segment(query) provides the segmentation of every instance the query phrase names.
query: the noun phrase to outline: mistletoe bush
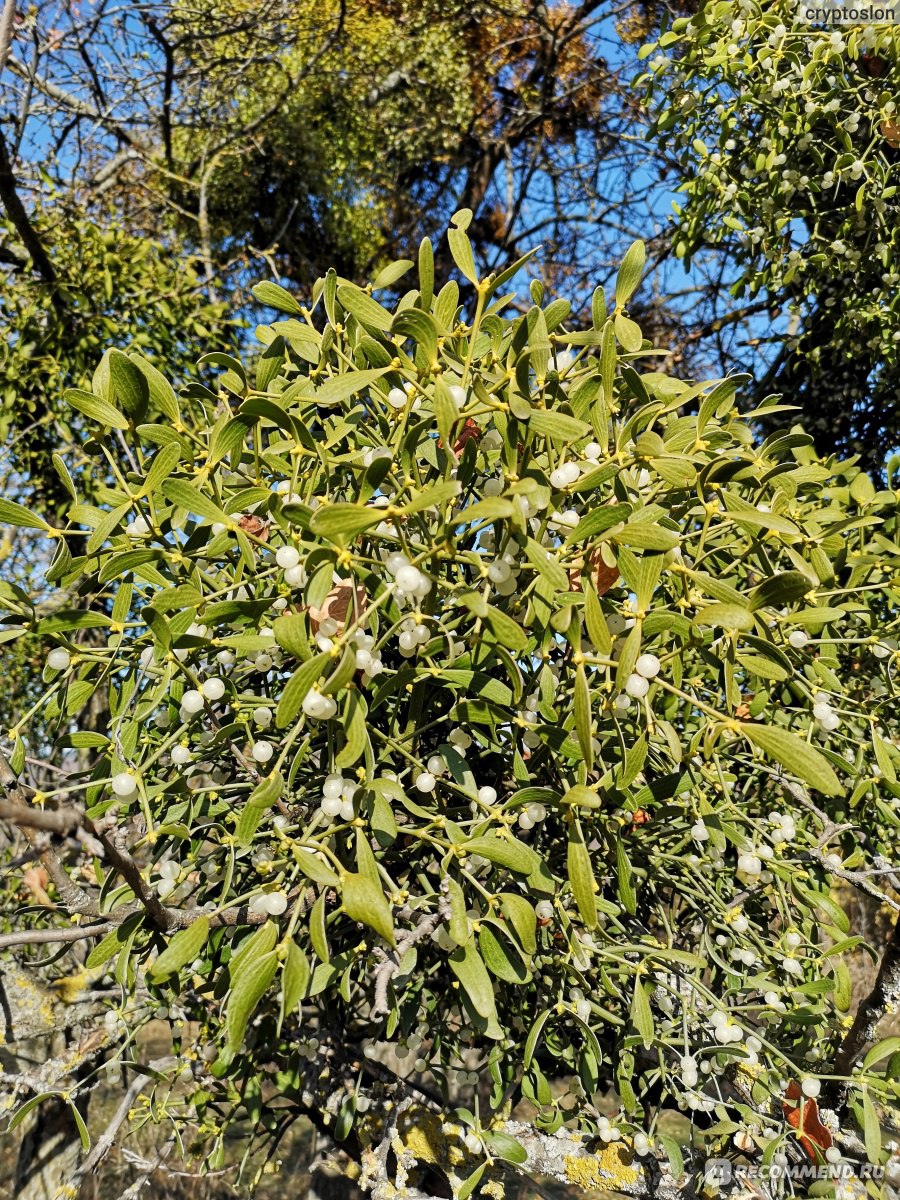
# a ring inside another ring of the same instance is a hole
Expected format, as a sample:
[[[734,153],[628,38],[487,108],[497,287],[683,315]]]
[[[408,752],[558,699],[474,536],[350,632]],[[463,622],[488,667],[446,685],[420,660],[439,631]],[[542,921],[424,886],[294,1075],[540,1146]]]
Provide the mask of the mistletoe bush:
[[[4,587],[5,639],[39,633],[48,649],[40,698],[10,725],[6,791],[22,829],[56,813],[82,824],[81,840],[59,842],[31,829],[57,903],[76,923],[47,932],[76,950],[93,941],[84,967],[106,986],[107,1068],[132,1073],[139,1030],[153,1018],[169,1021],[178,1061],[145,1074],[154,1099],[141,1119],[162,1122],[211,1169],[222,1165],[226,1135],[272,1144],[303,1114],[361,1163],[360,1183],[381,1197],[430,1173],[456,1196],[500,1193],[502,1163],[546,1171],[548,1143],[569,1147],[559,1177],[591,1186],[695,1171],[667,1130],[666,1111],[688,1112],[715,1150],[773,1161],[884,1162],[879,1123],[898,1096],[898,1038],[870,1047],[875,1023],[891,1005],[890,959],[853,1022],[848,956],[861,945],[831,888],[840,879],[876,894],[897,853],[896,500],[850,462],[823,461],[775,401],[744,417],[735,408],[744,377],[684,384],[653,369],[655,353],[626,312],[644,263],[640,242],[624,258],[611,310],[597,290],[589,329],[572,328],[569,304],[531,285],[532,307],[511,317],[510,278],[477,278],[461,212],[448,239],[472,305],[462,306],[456,281],[435,292],[430,243],[420,249],[417,287],[386,308],[412,262],[395,263],[364,290],[331,273],[314,287],[309,308],[272,282],[254,291],[279,317],[257,329],[262,348],[252,368],[213,350],[200,363],[217,374],[216,390],[193,383],[181,394],[140,354],[110,351],[71,406],[97,429],[89,448],[107,481],[85,505],[58,459],[73,504],[64,529],[0,500],[0,516],[58,543],[48,577],[61,599],[39,611],[19,588]],[[82,716],[101,693],[109,714],[102,728],[82,728]],[[65,768],[36,791],[31,762],[43,758]]]
[[[640,54],[648,61],[639,81],[652,113],[653,131],[670,152],[681,180],[675,212],[675,253],[688,261],[712,247],[725,251],[729,271],[736,266],[732,295],[750,301],[749,309],[785,313],[789,335],[774,342],[776,363],[793,354],[819,382],[824,402],[807,406],[805,424],[814,435],[870,453],[873,437],[896,436],[895,397],[900,349],[897,194],[900,177],[900,121],[896,80],[899,40],[895,24],[824,27],[807,23],[793,0],[764,4],[743,0],[703,5],[696,14],[678,19]],[[799,367],[783,378],[799,387],[806,377]]]

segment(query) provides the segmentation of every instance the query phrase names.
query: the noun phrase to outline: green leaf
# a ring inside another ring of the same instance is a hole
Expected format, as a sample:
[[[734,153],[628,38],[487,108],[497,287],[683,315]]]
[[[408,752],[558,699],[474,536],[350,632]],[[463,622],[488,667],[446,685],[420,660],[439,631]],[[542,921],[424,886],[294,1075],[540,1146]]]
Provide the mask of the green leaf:
[[[643,343],[643,338],[641,330],[638,324],[621,313],[616,313],[613,320],[615,335],[624,350],[628,353],[635,353],[640,350]]]
[[[66,1097],[67,1103],[78,1131],[82,1148],[85,1152],[89,1151],[91,1144],[91,1138],[82,1115],[74,1101]]]
[[[616,846],[617,892],[624,907],[629,914],[634,915],[637,909],[637,903],[633,880],[633,873],[623,839],[618,836]]]
[[[466,900],[462,888],[455,878],[448,876],[447,881],[450,904],[450,919],[448,925],[448,930],[451,938],[460,946],[464,945],[468,942],[470,934]]]
[[[161,448],[154,458],[145,477],[141,491],[143,495],[152,496],[154,492],[172,473],[180,462],[182,452],[181,447],[177,442]]]
[[[423,350],[430,367],[437,361],[440,330],[434,317],[429,313],[417,308],[408,308],[400,311],[393,319],[391,330],[392,335],[413,339]]]
[[[292,852],[299,869],[306,877],[325,886],[335,888],[339,887],[339,876],[317,855],[301,847],[294,846]]]
[[[622,308],[627,304],[639,285],[646,260],[646,249],[642,240],[636,240],[629,248],[624,257],[617,275],[615,293],[617,307]]]
[[[233,985],[226,1007],[225,1023],[227,1048],[235,1053],[241,1046],[247,1025],[259,1002],[274,978],[279,961],[277,952],[272,950],[244,965]]]
[[[352,370],[328,379],[318,388],[315,398],[319,405],[332,406],[344,403],[351,397],[368,388],[384,375],[389,368],[379,368],[374,370],[362,371]]]
[[[347,872],[341,877],[340,888],[344,909],[350,919],[364,924],[370,927],[391,945],[395,945],[394,925],[390,907],[380,886],[367,874],[360,872]]]
[[[391,313],[355,284],[345,284],[337,287],[337,297],[342,306],[364,326],[382,331],[390,330],[394,319]]]
[[[48,524],[41,518],[16,502],[0,498],[0,524],[24,528],[40,529],[45,530],[49,528]]]
[[[134,362],[119,350],[114,349],[109,352],[109,363],[110,375],[115,394],[127,412],[133,417],[141,413],[148,403],[149,397],[149,387],[147,378]]]
[[[59,454],[55,453],[50,457],[60,479],[73,501],[77,502],[77,493],[69,471],[62,457]]]
[[[661,525],[644,522],[633,522],[611,535],[611,540],[620,545],[652,551],[665,551],[673,549],[679,544],[680,540],[678,533]]]
[[[281,1025],[288,1015],[292,1014],[305,996],[310,981],[311,973],[308,958],[292,938],[285,939],[286,951],[282,972]]]
[[[383,510],[350,503],[337,502],[316,509],[310,521],[310,531],[333,542],[343,543],[349,540],[381,521],[384,516]]]
[[[278,376],[285,359],[285,339],[279,335],[269,344],[258,358],[256,364],[255,380],[256,390],[263,392],[267,391],[271,382]]]
[[[501,910],[514,930],[523,949],[529,955],[535,954],[537,948],[536,937],[536,915],[535,910],[531,902],[523,896],[517,893],[506,892],[500,894]]]
[[[99,424],[122,430],[126,430],[130,427],[127,418],[115,408],[112,404],[81,389],[67,389],[63,397],[71,407]]]
[[[645,1048],[650,1049],[654,1043],[655,1031],[653,1017],[646,989],[640,980],[636,980],[630,1011],[630,1022],[641,1038]]]
[[[276,727],[283,728],[292,722],[300,710],[304,698],[322,674],[328,664],[333,661],[330,653],[323,653],[307,660],[296,670],[284,688],[276,710]]]
[[[228,972],[231,985],[235,984],[240,974],[246,965],[256,960],[274,948],[277,941],[278,933],[276,925],[271,921],[267,921],[248,937],[243,940],[228,962]]]
[[[900,1036],[892,1036],[877,1042],[867,1053],[863,1061],[863,1070],[868,1072],[878,1063],[900,1052]]]
[[[462,844],[467,853],[481,856],[491,862],[522,874],[530,874],[535,867],[537,857],[532,849],[512,836],[502,838],[488,835],[470,839]]]
[[[111,534],[117,529],[132,506],[130,500],[111,511],[106,513],[93,531],[85,546],[85,552],[92,555],[103,546]]]
[[[118,953],[126,943],[131,934],[140,924],[143,918],[143,914],[139,913],[128,918],[120,925],[105,936],[93,947],[85,961],[86,968],[93,969],[103,965]]]
[[[279,285],[269,281],[262,281],[251,288],[253,296],[262,304],[292,314],[301,314],[302,308],[298,301],[285,289]]]
[[[796,735],[778,727],[742,723],[741,730],[747,739],[815,789],[827,795],[838,795],[843,791],[840,782],[827,759],[820,752]]]
[[[147,973],[148,980],[153,983],[161,982],[197,957],[207,942],[210,932],[210,922],[208,917],[203,916],[196,919],[191,925],[175,934],[169,942],[166,948],[157,958]]]
[[[839,958],[832,963],[832,974],[834,979],[833,1000],[836,1008],[839,1012],[846,1013],[850,1011],[852,1000],[852,981],[848,967],[842,959]]]
[[[246,803],[239,819],[236,831],[236,842],[244,848],[250,844],[264,814],[281,796],[284,786],[284,779],[280,772],[274,770],[270,775],[261,781],[255,788]]]
[[[491,974],[505,982],[520,985],[526,983],[529,977],[529,970],[520,952],[511,942],[506,934],[498,932],[490,921],[482,921],[478,941],[481,955]]]
[[[897,783],[896,770],[886,742],[873,729],[872,734],[873,747],[877,764],[884,777],[892,783]]]
[[[667,1156],[673,1180],[677,1183],[684,1174],[684,1161],[681,1147],[677,1139],[670,1135],[661,1133],[657,1130],[656,1139],[662,1147]]]
[[[343,726],[346,739],[345,743],[335,759],[335,766],[342,770],[355,764],[365,751],[369,743],[367,725],[367,709],[365,701],[359,691],[351,691],[347,697],[347,706],[345,710]]]
[[[475,1168],[459,1187],[456,1193],[457,1200],[469,1200],[484,1174],[488,1163],[484,1161]]]
[[[853,479],[849,488],[849,493],[852,499],[859,505],[865,505],[872,501],[876,494],[876,490],[871,478],[864,472],[860,471]]]
[[[601,608],[595,589],[589,581],[584,593],[584,612],[585,624],[588,636],[593,645],[601,655],[608,656],[612,650],[612,638]]]
[[[526,1149],[514,1138],[505,1132],[497,1130],[487,1130],[482,1133],[483,1141],[494,1156],[517,1165],[521,1165],[527,1162],[528,1156]]]
[[[868,1089],[863,1089],[862,1095],[863,1117],[863,1129],[867,1160],[873,1164],[880,1164],[882,1141],[879,1119]]]
[[[459,410],[449,391],[449,387],[439,377],[435,382],[435,388],[433,400],[433,409],[440,439],[446,449],[451,450],[452,431],[459,418]]]
[[[223,523],[229,527],[234,526],[234,521],[208,496],[193,485],[183,480],[168,479],[162,485],[162,493],[175,505],[209,521]]]
[[[21,1124],[31,1112],[47,1099],[60,1095],[60,1093],[48,1091],[33,1096],[22,1104],[11,1117],[6,1127],[6,1132],[11,1132]]]
[[[542,575],[554,590],[560,592],[568,591],[569,583],[567,574],[553,551],[541,545],[530,537],[525,540],[524,550],[525,556],[538,573]]]
[[[302,661],[307,661],[311,655],[311,651],[309,639],[309,624],[304,614],[289,614],[278,617],[273,623],[272,627],[277,644],[290,655]]]
[[[594,756],[591,723],[591,700],[589,687],[584,666],[579,663],[576,669],[574,685],[574,710],[576,733],[584,764],[589,774],[593,767],[593,760]]]
[[[211,465],[215,465],[238,449],[244,442],[249,431],[256,422],[249,416],[243,416],[239,415],[231,419],[224,425],[215,429],[210,445],[209,461]]]
[[[314,904],[310,914],[309,930],[312,947],[323,964],[329,964],[331,956],[327,939],[325,913],[326,893],[322,892]]]
[[[766,579],[751,592],[748,607],[752,613],[765,606],[780,606],[794,603],[808,594],[815,586],[808,576],[799,571],[787,571]]]
[[[434,292],[434,258],[431,240],[426,237],[420,241],[418,256],[418,266],[419,284],[421,304],[425,310],[430,310]]]
[[[754,627],[755,623],[752,611],[739,605],[726,603],[713,603],[703,608],[694,618],[693,624],[701,626],[716,626],[731,630],[747,631]]]
[[[595,878],[579,821],[569,823],[568,834],[567,867],[569,884],[580,914],[587,928],[591,930],[597,927],[598,921],[595,893]]]
[[[144,376],[148,385],[150,401],[155,408],[169,419],[174,424],[180,420],[180,413],[176,394],[170,382],[147,360],[137,353],[132,353],[128,356]]]
[[[576,441],[591,433],[591,425],[574,417],[554,410],[532,409],[528,421],[528,429],[533,433],[566,443]]]
[[[510,706],[513,702],[512,690],[504,683],[482,672],[459,668],[447,668],[442,671],[439,678],[445,684],[458,687],[476,695],[489,702],[502,706]]]
[[[528,643],[528,635],[517,622],[503,611],[489,605],[486,618],[488,624],[494,636],[501,645],[515,651],[523,651]]]
[[[455,526],[466,524],[472,524],[483,521],[492,521],[507,518],[513,514],[513,505],[511,501],[502,497],[489,497],[463,508],[450,523]]]
[[[449,955],[449,964],[477,1013],[486,1019],[496,1018],[496,1013],[493,986],[489,974],[473,940],[465,946],[456,949]]]
[[[372,282],[372,290],[378,290],[390,287],[406,274],[414,264],[411,259],[398,259],[382,268]]]
[[[601,803],[600,797],[595,789],[582,785],[576,784],[569,788],[561,797],[561,803],[577,808],[597,809]]]
[[[426,509],[442,507],[461,493],[460,484],[455,480],[449,480],[431,485],[412,498],[403,508],[403,516],[409,516]]]
[[[565,538],[568,543],[587,540],[627,520],[632,511],[632,504],[599,505],[581,519],[578,524]]]
[[[473,283],[478,283],[478,278],[471,244],[463,229],[457,228],[450,228],[447,234],[448,242],[454,262],[464,277]]]

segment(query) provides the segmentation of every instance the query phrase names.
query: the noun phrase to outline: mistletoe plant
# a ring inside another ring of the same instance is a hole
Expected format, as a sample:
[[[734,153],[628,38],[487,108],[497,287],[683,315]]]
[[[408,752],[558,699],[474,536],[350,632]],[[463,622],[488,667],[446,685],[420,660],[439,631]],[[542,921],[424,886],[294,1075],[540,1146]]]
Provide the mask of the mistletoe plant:
[[[435,292],[430,243],[421,244],[418,287],[385,307],[412,262],[396,263],[364,290],[329,273],[306,305],[272,282],[254,292],[281,315],[257,330],[263,348],[253,367],[212,351],[218,391],[192,384],[181,396],[141,355],[110,351],[71,406],[97,427],[90,449],[107,481],[94,508],[73,493],[67,526],[53,529],[13,502],[0,502],[0,516],[57,541],[50,581],[78,600],[39,614],[20,590],[4,588],[7,640],[36,629],[47,641],[44,687],[34,706],[10,722],[5,809],[42,858],[51,900],[75,922],[11,931],[1,944],[52,941],[86,955],[87,979],[103,986],[106,1066],[154,1093],[142,1119],[165,1123],[190,1155],[217,1169],[235,1132],[271,1148],[301,1114],[345,1149],[372,1194],[499,1195],[509,1164],[584,1185],[646,1190],[699,1170],[667,1132],[666,1111],[688,1112],[714,1150],[772,1163],[884,1163],[880,1128],[898,1094],[899,1039],[869,1045],[897,984],[899,946],[886,950],[878,983],[852,1020],[849,960],[860,944],[832,890],[842,880],[880,896],[897,839],[896,501],[850,462],[823,461],[774,402],[742,418],[734,403],[745,378],[685,384],[653,369],[654,353],[626,312],[645,260],[637,242],[622,263],[611,312],[597,290],[589,329],[571,328],[569,304],[531,285],[532,308],[510,316],[509,272],[479,280],[461,211],[448,240],[473,305],[469,313],[454,281]],[[178,1058],[136,1074],[138,1032],[152,1018],[168,1020]],[[79,727],[96,696],[105,696],[107,722]],[[39,760],[58,763],[63,773],[36,781]],[[28,744],[35,718],[54,741]]]
[[[823,11],[787,0],[726,2],[703,4],[693,16],[677,18],[656,42],[641,49],[647,67],[639,80],[649,104],[654,126],[680,178],[675,215],[675,253],[688,261],[713,247],[725,252],[726,273],[736,266],[732,295],[745,300],[712,329],[749,313],[784,313],[789,334],[773,340],[769,378],[805,408],[805,427],[825,444],[857,447],[877,470],[884,439],[897,437],[896,396],[900,350],[898,184],[900,180],[900,97],[896,87],[899,38],[896,24],[821,27],[803,20],[804,10],[818,23]]]

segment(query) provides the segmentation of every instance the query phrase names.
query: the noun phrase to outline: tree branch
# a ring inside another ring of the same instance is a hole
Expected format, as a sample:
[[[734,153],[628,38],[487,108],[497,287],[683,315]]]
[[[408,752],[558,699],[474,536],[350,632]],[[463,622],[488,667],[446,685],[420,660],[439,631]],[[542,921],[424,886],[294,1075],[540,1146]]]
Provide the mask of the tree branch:
[[[51,300],[59,316],[64,312],[64,306],[56,288],[57,274],[18,194],[15,176],[9,154],[5,137],[0,129],[0,200],[10,219],[29,254],[36,269],[45,282],[52,286]]]
[[[82,823],[83,815],[77,808],[63,809],[48,812],[41,809],[0,799],[0,819],[16,825],[38,830],[43,830],[64,835],[69,833]]]
[[[0,16],[0,75],[2,73],[7,61],[12,40],[16,5],[14,0],[5,0],[3,10]]]
[[[877,1038],[877,1025],[887,1012],[900,1001],[900,916],[895,922],[891,938],[884,950],[875,983],[867,996],[860,1002],[854,1020],[839,1049],[833,1064],[833,1074],[846,1077],[850,1076],[857,1061],[867,1045]],[[845,1108],[849,1094],[849,1086],[845,1083],[840,1083],[835,1090],[835,1107],[839,1113]]]

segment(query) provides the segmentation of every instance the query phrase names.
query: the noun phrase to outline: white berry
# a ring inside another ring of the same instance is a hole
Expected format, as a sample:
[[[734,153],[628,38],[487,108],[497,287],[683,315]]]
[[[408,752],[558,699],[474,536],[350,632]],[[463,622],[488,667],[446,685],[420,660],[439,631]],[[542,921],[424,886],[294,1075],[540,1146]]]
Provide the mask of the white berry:
[[[261,740],[254,743],[251,753],[254,760],[259,763],[263,764],[269,761],[272,757],[275,749],[269,741]]]
[[[70,653],[65,648],[55,648],[47,654],[46,665],[51,669],[55,671],[65,671],[69,666],[71,659]]]

